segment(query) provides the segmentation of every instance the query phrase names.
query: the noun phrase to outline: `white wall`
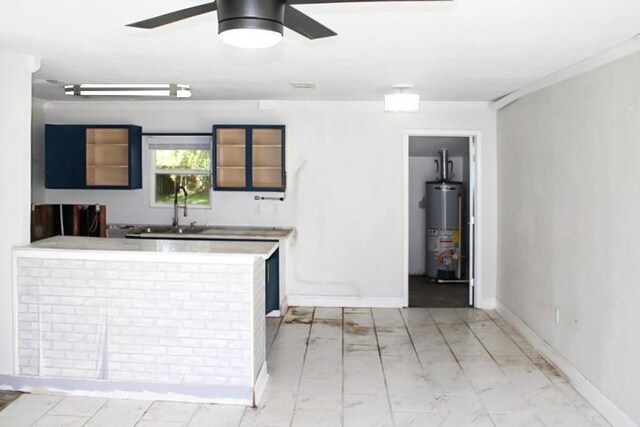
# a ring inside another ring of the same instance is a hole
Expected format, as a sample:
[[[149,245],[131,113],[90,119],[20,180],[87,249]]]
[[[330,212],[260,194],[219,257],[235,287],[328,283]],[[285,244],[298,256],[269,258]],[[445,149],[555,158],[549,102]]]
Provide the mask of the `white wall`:
[[[423,103],[420,114],[384,114],[382,102],[280,102],[277,111],[258,111],[256,102],[187,102],[68,102],[48,104],[45,109],[47,123],[129,123],[141,125],[146,132],[208,132],[213,124],[236,123],[283,124],[287,126],[287,154],[288,188],[286,202],[257,202],[253,200],[254,193],[218,193],[214,195],[212,211],[192,210],[187,220],[212,225],[294,226],[298,232],[292,250],[293,281],[288,281],[288,293],[295,296],[342,297],[342,304],[359,303],[401,304],[403,292],[402,143],[403,131],[410,129],[459,130],[478,130],[482,132],[481,159],[484,212],[482,276],[485,297],[495,298],[495,226],[496,187],[495,164],[495,113],[483,103]],[[46,190],[45,201],[51,203],[107,203],[109,222],[170,223],[172,209],[149,208],[148,177],[145,173],[145,189],[133,191],[74,191]]]
[[[426,267],[426,213],[424,208],[419,206],[425,196],[425,182],[434,180],[436,168],[435,163],[436,157],[429,157],[409,156],[409,274],[421,275],[425,273]],[[454,180],[460,181],[464,180],[463,157],[449,157],[453,164]]]
[[[640,53],[525,97],[501,110],[498,115],[499,143],[499,300],[570,363],[589,381],[639,425],[640,417],[638,386],[640,382],[638,324],[640,320],[640,286],[635,268],[639,255],[640,172]],[[560,309],[560,323],[555,322],[555,309]]]
[[[0,117],[0,181],[4,189],[5,198],[0,207],[0,374],[11,374],[13,367],[13,308],[11,246],[27,244],[30,238],[30,188],[31,178],[30,157],[31,145],[30,141],[31,121],[31,75],[33,64],[32,58],[27,56],[0,52]]]

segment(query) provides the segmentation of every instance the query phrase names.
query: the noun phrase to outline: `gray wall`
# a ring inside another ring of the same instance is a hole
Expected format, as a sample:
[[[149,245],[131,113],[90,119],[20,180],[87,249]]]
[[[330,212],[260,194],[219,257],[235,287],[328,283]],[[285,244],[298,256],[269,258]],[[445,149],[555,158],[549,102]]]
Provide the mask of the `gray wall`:
[[[640,409],[637,386],[640,382],[640,341],[638,331],[640,316],[640,283],[635,267],[638,261],[640,229],[640,53],[629,57],[525,97],[501,110],[498,115],[498,247],[498,299],[572,364],[605,395],[636,422],[640,424]],[[555,321],[555,309],[560,309],[560,322]]]

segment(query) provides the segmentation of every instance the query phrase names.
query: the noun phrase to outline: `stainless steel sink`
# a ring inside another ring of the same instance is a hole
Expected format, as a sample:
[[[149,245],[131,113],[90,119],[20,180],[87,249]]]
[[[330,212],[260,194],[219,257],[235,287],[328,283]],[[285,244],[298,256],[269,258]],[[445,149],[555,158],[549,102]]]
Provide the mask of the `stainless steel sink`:
[[[174,227],[170,226],[145,226],[147,227],[142,227],[135,229],[134,234],[153,234],[166,233],[172,231]]]
[[[197,226],[187,226],[183,227],[171,227],[173,228],[166,233],[173,234],[195,234],[204,231],[205,227]]]

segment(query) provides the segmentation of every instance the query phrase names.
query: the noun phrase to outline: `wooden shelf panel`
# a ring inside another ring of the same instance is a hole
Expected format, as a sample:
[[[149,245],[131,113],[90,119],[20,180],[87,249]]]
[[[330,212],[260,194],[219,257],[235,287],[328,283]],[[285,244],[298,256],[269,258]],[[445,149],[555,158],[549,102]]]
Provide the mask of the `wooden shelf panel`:
[[[218,146],[216,156],[217,166],[244,167],[246,162],[245,153],[246,151],[244,146],[241,147],[236,145],[230,146]]]
[[[282,176],[280,168],[275,169],[254,169],[253,174],[253,186],[259,188],[278,188],[282,186]]]
[[[86,144],[128,144],[129,140],[128,128],[88,128],[86,131]]]
[[[86,161],[87,165],[103,165],[107,166],[112,165],[128,165],[128,145],[105,145],[87,144],[86,151]]]
[[[95,167],[91,168],[87,168],[86,182],[88,186],[124,186],[128,185],[129,179],[128,172],[128,168],[118,167]]]
[[[238,146],[240,145],[244,146],[246,139],[246,134],[245,129],[237,128],[223,128],[221,129],[217,129],[216,135],[216,139],[217,145],[234,145]]]
[[[252,142],[254,146],[263,145],[278,145],[278,146],[282,144],[282,131],[279,129],[252,129]]]
[[[239,187],[244,187],[246,184],[246,177],[244,168],[218,168],[216,175],[216,182],[217,186],[222,187],[232,188]]]
[[[252,150],[252,165],[254,168],[259,167],[280,167],[282,162],[282,154],[280,149],[272,149],[274,148],[265,149],[257,145],[253,145]]]

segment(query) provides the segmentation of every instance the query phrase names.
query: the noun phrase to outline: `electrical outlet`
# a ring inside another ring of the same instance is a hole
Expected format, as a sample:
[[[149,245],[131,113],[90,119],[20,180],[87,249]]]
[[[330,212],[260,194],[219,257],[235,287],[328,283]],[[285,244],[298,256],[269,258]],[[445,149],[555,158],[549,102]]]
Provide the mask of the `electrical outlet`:
[[[560,310],[561,309],[557,308],[555,310],[555,320],[556,324],[559,324],[560,322]]]

